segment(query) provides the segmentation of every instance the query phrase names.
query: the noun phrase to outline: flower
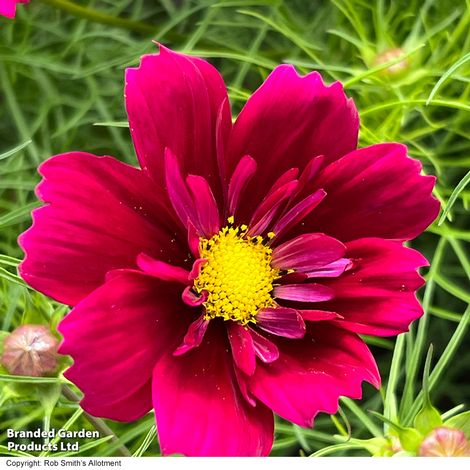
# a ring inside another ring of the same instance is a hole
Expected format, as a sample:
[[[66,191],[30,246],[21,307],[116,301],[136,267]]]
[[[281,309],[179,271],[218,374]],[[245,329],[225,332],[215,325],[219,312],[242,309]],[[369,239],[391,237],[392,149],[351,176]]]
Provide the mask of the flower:
[[[58,364],[58,360],[57,349],[59,345],[59,341],[50,331],[45,325],[33,325],[27,324],[16,328],[4,341],[3,351],[1,362],[11,374],[29,376],[42,376],[54,371]]]
[[[30,0],[2,0],[0,3],[0,15],[4,16],[8,18],[12,19],[15,17],[16,13],[16,7],[18,3],[29,3]]]
[[[433,430],[423,441],[419,449],[419,456],[430,457],[470,457],[470,442],[467,440],[464,431],[443,426]]]
[[[360,399],[363,380],[379,388],[380,376],[372,355],[358,334],[397,335],[423,313],[414,293],[424,283],[416,268],[428,264],[421,254],[401,244],[420,234],[436,217],[440,206],[431,194],[436,178],[420,175],[421,163],[408,157],[406,147],[397,143],[380,144],[356,150],[359,122],[353,100],[347,99],[339,82],[327,87],[317,72],[301,77],[290,64],[277,67],[245,105],[233,126],[226,89],[219,72],[205,61],[160,47],[160,53],[144,56],[139,67],[126,70],[125,98],[130,127],[141,170],[111,158],[76,152],[54,156],[39,167],[43,179],[36,191],[46,205],[34,211],[33,226],[18,239],[27,256],[19,268],[23,279],[36,289],[73,308],[58,327],[64,339],[59,352],[73,356],[74,364],[64,375],[83,391],[82,407],[92,415],[125,421],[135,420],[154,408],[162,452],[192,455],[268,455],[273,442],[273,412],[301,426],[311,427],[318,412],[336,413],[340,395]]]

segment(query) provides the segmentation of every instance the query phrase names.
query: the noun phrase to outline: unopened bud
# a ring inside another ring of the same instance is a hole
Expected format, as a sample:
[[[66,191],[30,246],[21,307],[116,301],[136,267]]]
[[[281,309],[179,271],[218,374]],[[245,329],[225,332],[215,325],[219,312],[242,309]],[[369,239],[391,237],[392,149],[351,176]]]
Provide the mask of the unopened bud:
[[[470,456],[470,444],[463,431],[442,426],[435,429],[422,441],[419,450],[419,456],[440,457],[453,457]]]
[[[11,374],[27,376],[42,376],[55,370],[58,364],[57,357],[57,350],[59,342],[46,326],[42,325],[22,325],[16,329],[4,339],[3,352],[1,362]]]
[[[381,53],[376,57],[375,61],[376,65],[381,65],[399,58],[405,54],[404,50],[400,48],[392,48],[394,49],[389,49]],[[394,75],[399,73],[408,67],[409,63],[405,57],[404,59],[397,62],[389,66],[383,70],[383,72],[390,75]]]

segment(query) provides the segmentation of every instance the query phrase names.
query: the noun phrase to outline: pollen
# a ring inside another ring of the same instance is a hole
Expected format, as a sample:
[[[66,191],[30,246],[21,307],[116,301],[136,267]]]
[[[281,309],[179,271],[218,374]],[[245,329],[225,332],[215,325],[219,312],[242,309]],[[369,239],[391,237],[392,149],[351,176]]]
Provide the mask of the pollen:
[[[202,266],[199,274],[194,283],[194,288],[198,293],[207,292],[207,299],[204,303],[206,319],[221,317],[226,320],[237,321],[244,325],[250,322],[256,323],[256,316],[260,309],[276,306],[271,294],[273,289],[273,283],[279,276],[279,271],[271,266],[272,250],[265,244],[262,236],[253,237],[247,236],[247,227],[243,225],[239,227],[230,226],[224,228],[210,239],[201,238],[199,245],[200,256],[207,261]],[[233,224],[233,218],[228,218],[229,224]]]

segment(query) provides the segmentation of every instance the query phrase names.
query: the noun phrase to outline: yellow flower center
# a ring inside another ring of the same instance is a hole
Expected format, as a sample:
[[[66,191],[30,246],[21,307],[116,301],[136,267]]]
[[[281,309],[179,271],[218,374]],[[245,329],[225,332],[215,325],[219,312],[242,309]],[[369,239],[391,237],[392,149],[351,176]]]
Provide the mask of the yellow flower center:
[[[207,300],[203,303],[206,313],[204,318],[209,319],[217,317],[237,321],[244,325],[250,322],[256,322],[256,316],[260,309],[276,306],[271,294],[274,280],[279,277],[279,271],[271,266],[271,258],[272,250],[264,245],[262,236],[252,237],[246,236],[247,228],[244,224],[239,227],[225,227],[210,239],[200,238],[199,249],[201,258],[206,259],[194,284],[195,290],[199,293],[206,291],[208,295]],[[271,238],[275,235],[270,233],[267,237]],[[231,216],[228,222],[234,221]]]

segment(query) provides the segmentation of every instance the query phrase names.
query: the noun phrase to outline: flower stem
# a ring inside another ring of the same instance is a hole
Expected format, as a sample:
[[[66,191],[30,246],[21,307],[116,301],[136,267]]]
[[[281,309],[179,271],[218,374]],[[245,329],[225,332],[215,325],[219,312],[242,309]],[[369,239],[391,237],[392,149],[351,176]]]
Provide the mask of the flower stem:
[[[56,8],[67,12],[75,16],[99,23],[117,27],[144,34],[153,35],[157,33],[157,27],[149,23],[117,17],[98,11],[94,9],[78,5],[71,1],[67,0],[42,0],[42,2],[50,5]]]
[[[94,417],[85,412],[83,414],[86,418],[93,426],[93,427],[99,431],[101,435],[106,436],[112,436],[111,441],[115,442],[119,440],[117,436],[114,433],[111,428],[109,428],[105,422],[99,418]],[[62,390],[63,395],[69,400],[73,402],[78,403],[80,399],[67,385],[63,385]],[[130,456],[132,455],[125,445],[121,444],[117,449],[118,453],[123,456]]]

